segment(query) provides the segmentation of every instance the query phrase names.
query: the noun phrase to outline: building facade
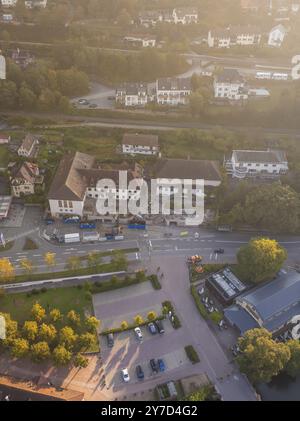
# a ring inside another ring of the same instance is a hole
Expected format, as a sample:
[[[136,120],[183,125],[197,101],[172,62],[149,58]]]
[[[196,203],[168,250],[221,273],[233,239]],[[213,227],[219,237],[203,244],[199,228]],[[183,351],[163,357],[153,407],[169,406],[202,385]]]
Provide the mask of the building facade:
[[[125,83],[117,88],[116,93],[116,103],[126,107],[144,107],[148,102],[148,88],[146,83]]]
[[[136,134],[124,134],[122,141],[122,153],[126,154],[137,155],[135,154],[142,155],[149,155],[153,156],[158,154],[159,151],[158,136],[154,135]]]
[[[248,99],[248,91],[246,87],[244,78],[240,75],[238,71],[234,69],[224,69],[222,73],[218,75],[214,78],[214,97],[218,99],[227,99],[232,101],[243,100]]]
[[[234,178],[242,179],[251,177],[270,178],[276,178],[287,173],[289,168],[287,158],[284,152],[277,150],[258,151],[250,150],[234,150],[230,159],[224,162],[227,173],[229,174]]]
[[[168,105],[172,106],[181,105],[186,105],[189,101],[189,97],[192,91],[190,78],[164,78],[156,81],[156,102],[161,105]]]

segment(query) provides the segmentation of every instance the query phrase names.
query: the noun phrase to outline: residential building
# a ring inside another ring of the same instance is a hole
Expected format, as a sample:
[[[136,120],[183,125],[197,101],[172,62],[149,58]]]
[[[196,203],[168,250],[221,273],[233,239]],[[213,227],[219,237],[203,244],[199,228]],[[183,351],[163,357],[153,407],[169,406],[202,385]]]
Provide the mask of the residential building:
[[[221,184],[222,180],[221,174],[219,169],[219,165],[217,161],[196,160],[190,159],[159,159],[155,166],[150,169],[157,181],[157,183],[161,186],[160,191],[162,194],[171,195],[176,192],[176,187],[174,188],[171,184],[176,180],[193,180],[193,185],[196,185],[195,180],[204,180],[204,187],[211,188],[217,187]],[[204,192],[193,188],[193,193],[203,195]]]
[[[156,100],[158,104],[175,106],[178,105],[184,105],[188,104],[190,95],[192,91],[190,78],[165,78],[156,80]]]
[[[155,26],[157,23],[162,21],[163,20],[163,16],[161,12],[159,11],[157,11],[153,10],[155,11],[142,11],[139,15],[139,23],[144,26],[148,27]]]
[[[3,7],[15,7],[17,3],[18,0],[1,0],[1,3]]]
[[[12,191],[12,195],[16,197],[20,197],[26,195],[30,195],[35,193],[35,186],[37,185],[42,186],[44,177],[40,175],[39,168],[36,164],[29,162],[15,164],[10,171],[10,182]]]
[[[24,69],[29,65],[34,62],[34,57],[27,51],[20,50],[18,47],[17,49],[12,51],[11,56],[12,60],[19,66],[23,69]]]
[[[300,315],[300,273],[293,270],[287,271],[280,271],[275,279],[240,295],[236,299],[234,304],[226,309],[224,313],[226,318],[230,324],[234,326],[243,334],[249,329],[258,328],[264,328],[268,330],[275,336],[282,333],[291,327],[291,321],[294,316]]]
[[[6,144],[10,144],[9,143],[11,139],[12,138],[8,135],[5,135],[0,133],[0,145]]]
[[[242,26],[235,26],[220,30],[210,31],[209,30],[207,42],[209,47],[220,48],[229,48],[233,46],[250,46],[259,45],[261,41],[262,35],[260,29],[254,26],[246,25]]]
[[[272,47],[281,47],[284,40],[287,34],[288,30],[281,24],[279,24],[271,29],[269,33],[268,40],[268,45]]]
[[[120,171],[126,172],[128,183],[135,178],[140,178],[140,168],[135,165],[131,168],[124,168],[121,164],[118,169],[112,167],[107,169],[98,166],[94,157],[80,152],[77,152],[72,154],[68,154],[63,157],[60,163],[49,190],[48,197],[50,212],[53,217],[59,217],[65,215],[73,215],[93,217],[96,218],[99,216],[97,208],[97,198],[106,199],[109,195],[113,195],[117,201],[121,199],[127,200],[135,196],[139,193],[137,188],[124,187],[119,185],[119,177]],[[106,185],[100,188],[97,183],[101,180],[111,180],[115,182],[115,186]]]
[[[148,100],[148,88],[146,83],[124,83],[116,89],[116,103],[122,105],[126,107],[143,107],[147,104]]]
[[[243,100],[248,99],[248,91],[246,87],[244,78],[240,74],[237,70],[233,69],[225,69],[214,78],[214,97],[218,99],[227,99],[232,101]]]
[[[18,150],[18,155],[27,158],[34,158],[37,152],[37,149],[39,142],[38,138],[34,135],[30,134],[27,134],[23,140],[21,145]]]
[[[157,135],[137,134],[139,133],[134,134],[130,134],[126,133],[128,134],[124,134],[122,141],[122,153],[127,154],[131,154],[136,155],[134,154],[151,155],[157,155],[159,151],[158,137]]]
[[[127,44],[136,47],[149,48],[154,48],[156,45],[156,37],[152,36],[140,35],[135,35],[131,36],[128,36],[124,37],[123,41]]]
[[[238,178],[242,179],[250,177],[276,178],[287,173],[288,171],[288,163],[286,155],[283,151],[269,149],[265,151],[245,150],[234,150],[230,159],[224,162],[227,173],[228,172],[234,178]]]
[[[174,9],[172,14],[173,16],[173,22],[176,24],[182,24],[184,25],[198,22],[198,10],[194,8],[190,8],[186,7],[188,8],[178,8]]]

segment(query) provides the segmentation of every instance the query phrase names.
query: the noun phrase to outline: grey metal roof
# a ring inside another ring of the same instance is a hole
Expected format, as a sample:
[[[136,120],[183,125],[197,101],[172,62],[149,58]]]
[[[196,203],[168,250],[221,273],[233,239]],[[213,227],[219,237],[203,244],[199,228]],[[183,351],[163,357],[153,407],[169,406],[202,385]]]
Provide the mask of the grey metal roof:
[[[297,304],[300,300],[300,274],[295,271],[291,271],[286,274],[279,274],[276,279],[262,286],[256,288],[250,292],[242,295],[237,299],[237,303],[241,301],[252,305],[265,323],[272,318],[278,317],[281,314]]]
[[[251,316],[247,311],[240,307],[236,305],[233,305],[223,311],[226,318],[230,323],[231,324],[237,327],[241,332],[241,334],[244,334],[247,330],[259,327],[258,323]]]
[[[285,153],[283,151],[275,150],[258,151],[252,150],[234,150],[233,152],[236,162],[247,163],[272,163],[276,164],[287,160]]]

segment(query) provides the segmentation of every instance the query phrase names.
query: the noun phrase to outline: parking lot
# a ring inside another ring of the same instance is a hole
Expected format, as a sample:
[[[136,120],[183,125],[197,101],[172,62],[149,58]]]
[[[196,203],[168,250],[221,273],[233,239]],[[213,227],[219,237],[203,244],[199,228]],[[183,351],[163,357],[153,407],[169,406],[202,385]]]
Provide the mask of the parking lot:
[[[127,386],[122,377],[121,370],[126,368],[130,377],[129,384],[143,383],[157,378],[159,382],[165,372],[169,373],[177,368],[191,365],[186,355],[184,347],[189,344],[190,339],[186,331],[182,328],[175,330],[168,318],[163,322],[164,333],[151,334],[147,325],[141,327],[142,340],[138,339],[133,329],[115,334],[113,347],[109,348],[106,335],[100,337],[101,354],[107,387],[114,390],[119,390]],[[133,317],[139,314],[145,319],[149,311],[153,310],[160,314],[162,309],[161,303],[168,298],[162,290],[154,291],[149,281],[144,283],[119,290],[111,291],[107,293],[97,294],[93,297],[95,316],[101,320],[101,330],[120,325],[121,321],[133,322]],[[156,373],[150,368],[150,359],[162,359],[164,364],[164,370]],[[144,379],[138,379],[136,372],[136,365],[141,366],[144,375]]]

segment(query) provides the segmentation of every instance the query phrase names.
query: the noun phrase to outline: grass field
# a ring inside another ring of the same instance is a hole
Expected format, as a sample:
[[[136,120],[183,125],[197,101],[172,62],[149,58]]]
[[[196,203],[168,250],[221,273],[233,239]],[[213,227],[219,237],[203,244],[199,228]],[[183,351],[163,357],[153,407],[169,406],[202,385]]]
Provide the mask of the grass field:
[[[39,302],[46,310],[54,308],[58,308],[65,315],[69,310],[74,310],[82,316],[93,313],[91,297],[87,296],[85,289],[79,289],[75,287],[66,288],[52,289],[27,297],[26,293],[10,294],[0,298],[0,312],[9,313],[11,317],[21,323],[31,318],[30,317],[30,312],[33,304]]]

